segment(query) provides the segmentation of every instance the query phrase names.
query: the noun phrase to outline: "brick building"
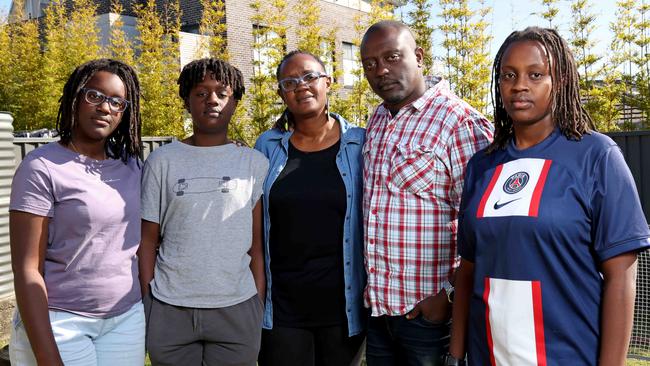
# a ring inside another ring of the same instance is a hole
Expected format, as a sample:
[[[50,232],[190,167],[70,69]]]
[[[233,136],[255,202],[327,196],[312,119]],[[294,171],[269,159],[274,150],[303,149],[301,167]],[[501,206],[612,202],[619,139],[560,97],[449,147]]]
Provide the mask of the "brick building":
[[[356,19],[370,10],[370,0],[317,0],[321,9],[320,22],[324,29],[337,28],[335,44],[337,61],[343,72],[342,80],[338,80],[344,85],[352,85],[354,78],[350,71],[355,68],[355,55],[357,50],[352,41],[359,36],[354,29]],[[226,35],[228,51],[231,57],[230,61],[241,70],[247,82],[254,73],[252,60],[255,56],[252,47],[254,41],[253,28],[265,24],[253,24],[250,20],[254,12],[250,5],[251,0],[225,0],[227,30]],[[199,24],[202,14],[202,8],[198,0],[179,0],[181,9],[181,34],[179,38],[180,58],[179,62],[181,67],[196,57],[199,46],[199,40],[202,36],[198,34]],[[96,0],[98,7],[97,24],[100,30],[102,44],[107,44],[111,24],[116,20],[117,14],[110,13],[110,0]],[[287,36],[287,50],[296,49],[298,20],[301,16],[294,11],[299,0],[287,0]],[[137,35],[136,20],[131,9],[132,2],[128,0],[121,0],[125,10],[122,19],[126,33],[132,36]],[[40,17],[50,0],[25,0],[25,17]],[[165,0],[157,0],[160,4]]]

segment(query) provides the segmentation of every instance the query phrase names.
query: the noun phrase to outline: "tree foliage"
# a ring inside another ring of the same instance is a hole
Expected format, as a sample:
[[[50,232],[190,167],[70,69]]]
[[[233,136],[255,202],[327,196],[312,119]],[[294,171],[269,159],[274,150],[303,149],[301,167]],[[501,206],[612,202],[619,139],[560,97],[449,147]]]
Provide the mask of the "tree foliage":
[[[208,50],[210,57],[228,61],[229,57],[225,35],[227,29],[225,15],[226,17],[224,0],[200,0],[203,10],[199,28],[199,33],[205,36],[202,48]]]
[[[410,0],[413,8],[408,14],[411,20],[410,27],[413,31],[415,35],[417,45],[423,49],[424,53],[424,75],[428,75],[431,73],[433,65],[432,46],[432,38],[433,28],[428,25],[430,14],[431,16],[431,3],[427,0]]]
[[[539,14],[542,18],[548,21],[548,28],[558,28],[553,24],[559,12],[559,8],[556,5],[559,0],[541,0],[542,5],[544,10]]]
[[[285,24],[287,5],[286,0],[276,0],[268,1],[254,0],[250,5],[254,12],[250,20],[254,25],[253,34],[254,40],[252,46],[254,52],[253,63],[254,72],[250,80],[251,84],[247,96],[240,105],[235,117],[230,126],[230,133],[232,137],[253,144],[256,138],[263,132],[269,129],[280,115],[282,110],[280,99],[276,92],[277,88],[275,71],[286,50],[286,36],[287,28]]]
[[[468,0],[439,0],[441,15],[444,21],[440,27],[443,37],[442,45],[446,52],[443,57],[446,70],[446,77],[449,81],[455,93],[481,112],[487,113],[487,99],[489,84],[491,60],[489,54],[489,43],[492,37],[488,32],[488,25],[487,16],[492,11],[481,0],[478,4],[478,8],[473,9]]]
[[[14,130],[23,130],[36,129],[53,126],[53,120],[38,119],[37,113],[43,106],[43,94],[44,84],[42,78],[42,57],[39,42],[38,22],[34,20],[28,20],[22,21],[23,15],[21,11],[17,11],[7,23],[3,24],[0,33],[0,81],[0,110],[9,111],[14,115]],[[22,9],[23,0],[15,0],[14,5],[18,9]]]
[[[360,54],[358,51],[356,55],[357,63],[357,67],[353,72],[355,79],[351,89],[347,90],[345,98],[339,98],[332,101],[331,106],[333,111],[345,117],[357,125],[364,126],[373,108],[379,104],[381,100],[374,94],[364,76],[360,60]],[[366,29],[371,25],[382,20],[390,20],[394,19],[393,8],[390,2],[376,0],[372,0],[370,12],[362,16],[358,17],[355,23],[355,30],[357,33],[357,37],[354,41],[355,46],[359,47],[361,42],[361,38]]]
[[[116,17],[111,26],[109,43],[107,52],[106,52],[109,57],[119,60],[130,65],[135,65],[135,61],[134,46],[124,30],[123,14],[124,9],[120,0],[111,0],[111,12]]]
[[[143,124],[142,129],[142,135],[168,135],[181,136],[185,134],[183,103],[177,95],[177,88],[176,79],[179,73],[179,51],[174,39],[178,39],[178,33],[180,29],[180,12],[177,2],[172,1],[168,2],[168,8],[159,14],[154,0],[148,0],[133,7],[138,18],[137,23],[137,28],[139,32],[139,43],[138,47],[139,55],[137,62],[143,102],[141,108]]]

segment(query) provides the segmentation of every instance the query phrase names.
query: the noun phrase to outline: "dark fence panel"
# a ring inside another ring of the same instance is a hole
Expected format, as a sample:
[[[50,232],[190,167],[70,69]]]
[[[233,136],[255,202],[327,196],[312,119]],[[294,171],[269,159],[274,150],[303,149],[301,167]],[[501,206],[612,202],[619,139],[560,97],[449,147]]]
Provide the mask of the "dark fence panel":
[[[14,137],[14,143],[15,166],[19,165],[26,154],[42,145],[58,140],[58,138],[28,138]],[[142,137],[143,147],[141,157],[144,161],[150,153],[157,148],[174,140],[174,137]]]
[[[650,222],[650,131],[633,131],[629,132],[625,132],[607,133],[619,146],[623,152],[626,161],[634,177],[637,188],[647,221]]]

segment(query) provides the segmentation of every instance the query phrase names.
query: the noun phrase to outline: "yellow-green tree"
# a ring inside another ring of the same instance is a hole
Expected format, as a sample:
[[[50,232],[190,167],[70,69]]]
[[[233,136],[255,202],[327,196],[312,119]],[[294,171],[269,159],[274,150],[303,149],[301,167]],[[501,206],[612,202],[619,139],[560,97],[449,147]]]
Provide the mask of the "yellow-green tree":
[[[225,15],[225,4],[223,0],[201,0],[201,5],[203,10],[199,28],[199,33],[205,37],[202,45],[202,49],[207,49],[211,57],[227,61],[229,58],[227,47],[227,41],[224,35],[227,29]]]
[[[633,59],[637,71],[632,79],[634,89],[630,99],[630,104],[641,111],[643,115],[643,128],[650,129],[650,4],[643,0],[636,8],[636,15],[635,30],[636,36],[634,42],[637,49],[637,53]]]
[[[618,131],[619,127],[616,122],[621,116],[620,107],[622,100],[623,93],[625,92],[626,86],[621,80],[621,74],[610,66],[605,66],[601,73],[604,77],[601,83],[593,83],[587,93],[588,97],[585,103],[585,108],[593,119],[597,129],[604,132]]]
[[[250,79],[251,85],[246,105],[247,109],[247,116],[242,119],[243,113],[237,114],[238,120],[231,124],[232,131],[239,131],[239,136],[233,136],[252,144],[259,135],[270,128],[281,113],[282,109],[279,97],[276,92],[277,88],[275,71],[286,50],[286,34],[287,28],[285,24],[286,18],[287,4],[285,0],[279,0],[265,1],[255,0],[250,5],[254,12],[250,20],[254,25],[253,34],[254,40],[252,47],[254,52],[253,63],[254,73]]]
[[[581,89],[584,91],[591,89],[594,77],[593,66],[599,61],[600,57],[593,52],[595,41],[589,37],[594,33],[596,27],[595,23],[596,17],[591,11],[593,4],[588,0],[573,0],[570,5],[572,14],[570,27],[571,31],[571,35],[569,39],[578,69],[581,74]]]
[[[116,18],[111,25],[110,32],[110,36],[107,54],[110,57],[122,61],[131,66],[135,66],[135,56],[132,42],[126,34],[124,30],[123,14],[124,10],[123,6],[120,0],[111,0],[111,13],[115,14]]]
[[[471,9],[469,0],[439,0],[443,22],[440,27],[443,37],[442,47],[447,51],[443,57],[446,69],[446,77],[455,93],[481,112],[486,113],[487,109],[488,86],[490,75],[491,60],[489,56],[488,45],[492,38],[487,31],[489,24],[486,17],[491,13],[491,8],[487,7],[484,2],[480,0],[478,9]]]
[[[0,110],[12,112],[14,119],[14,130],[31,130],[45,127],[50,128],[54,126],[54,120],[38,120],[36,113],[42,106],[42,92],[44,85],[42,78],[42,59],[39,42],[38,20],[23,20],[24,0],[17,0],[13,2],[16,10],[7,24],[5,21],[0,27],[0,80]]]
[[[636,37],[635,30],[635,26],[637,19],[635,12],[636,0],[621,0],[616,3],[615,21],[610,24],[610,29],[613,34],[613,39],[610,46],[611,50],[609,60],[611,70],[617,74],[626,86],[622,91],[620,98],[622,104],[627,104],[626,92],[632,89],[634,68],[634,61],[637,56],[637,51],[634,45]],[[632,117],[630,113],[624,112],[621,117],[629,123]]]
[[[311,53],[319,57],[326,65],[326,71],[332,77],[333,81],[339,80],[342,75],[342,71],[338,66],[336,51],[336,39],[337,27],[324,28],[321,21],[321,9],[318,5],[316,0],[305,0],[298,2],[295,11],[295,15],[299,20],[299,26],[296,31],[297,35],[297,49]],[[331,85],[329,99],[331,103],[337,103],[336,101],[339,96],[340,84],[334,81]]]
[[[338,100],[334,100],[331,107],[334,112],[338,113],[357,125],[364,126],[373,108],[380,103],[380,99],[373,92],[364,75],[360,60],[360,53],[356,53],[358,67],[352,73],[357,77],[346,97]],[[364,15],[357,17],[355,24],[355,29],[357,36],[353,43],[359,48],[361,39],[367,28],[373,24],[382,20],[390,20],[394,19],[393,8],[390,2],[376,0],[372,0],[370,12]]]
[[[165,9],[161,12],[157,11],[155,0],[148,0],[133,7],[138,18],[137,23],[137,28],[139,32],[139,56],[136,61],[141,85],[142,104],[141,109],[143,123],[142,134],[157,136],[171,135],[179,137],[186,135],[183,103],[177,95],[177,86],[176,82],[179,72],[179,50],[176,41],[180,27],[180,12],[177,2],[171,2],[167,5],[172,9]],[[172,19],[168,14],[175,14],[176,20]]]
[[[424,50],[424,74],[429,75],[433,66],[432,45],[432,38],[433,28],[428,25],[429,18],[431,13],[431,5],[429,0],[411,0],[413,8],[408,14],[411,20],[410,26],[415,35],[417,45]]]
[[[548,28],[557,28],[553,23],[559,12],[559,8],[555,5],[559,0],[541,0],[542,5],[544,10],[539,14],[542,18],[548,21]]]
[[[45,10],[44,24],[45,28],[43,63],[43,103],[37,113],[37,118],[42,121],[49,121],[53,127],[58,111],[58,101],[66,81],[73,70],[81,64],[93,59],[100,57],[99,38],[95,17],[97,6],[92,0],[72,0],[72,8],[68,11],[66,0],[52,0]]]

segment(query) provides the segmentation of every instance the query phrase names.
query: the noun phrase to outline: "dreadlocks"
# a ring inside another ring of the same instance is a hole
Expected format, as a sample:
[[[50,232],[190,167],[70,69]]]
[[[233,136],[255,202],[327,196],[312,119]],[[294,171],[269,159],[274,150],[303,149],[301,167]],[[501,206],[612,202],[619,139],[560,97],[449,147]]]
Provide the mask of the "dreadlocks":
[[[324,71],[326,68],[324,62],[317,56],[307,51],[299,50],[293,50],[285,55],[278,65],[276,71],[276,79],[279,83],[280,79],[280,73],[282,68],[287,61],[296,55],[307,55],[311,57],[321,65]],[[285,109],[279,119],[275,123],[273,127],[283,132],[290,128],[294,127],[294,118],[291,112],[286,108]]]
[[[240,101],[245,92],[245,88],[241,71],[235,67],[224,61],[213,58],[202,58],[204,59],[195,60],[184,66],[178,79],[179,89],[179,95],[184,101],[188,98],[191,90],[194,86],[202,82],[208,72],[213,75],[214,80],[220,81],[226,85],[231,87],[235,100]]]
[[[595,129],[593,121],[581,104],[579,92],[579,76],[573,56],[567,43],[554,29],[529,27],[521,31],[516,31],[510,34],[499,49],[493,65],[492,74],[493,99],[495,132],[494,140],[487,150],[488,153],[496,150],[505,148],[514,133],[512,120],[505,110],[501,97],[499,79],[502,57],[507,50],[513,43],[521,41],[535,41],[540,43],[546,51],[553,85],[551,93],[552,109],[552,120],[567,138],[578,140],[585,134]]]
[[[97,59],[78,66],[72,73],[65,84],[62,95],[59,101],[60,104],[57,117],[56,126],[61,142],[67,145],[71,142],[72,133],[77,123],[77,109],[81,90],[92,77],[99,71],[104,71],[117,75],[125,85],[128,105],[122,116],[122,121],[106,140],[105,145],[105,150],[108,156],[115,159],[120,159],[126,163],[129,157],[139,157],[141,149],[141,140],[140,136],[141,124],[139,102],[140,98],[139,83],[136,73],[131,67],[120,61],[109,59]]]

